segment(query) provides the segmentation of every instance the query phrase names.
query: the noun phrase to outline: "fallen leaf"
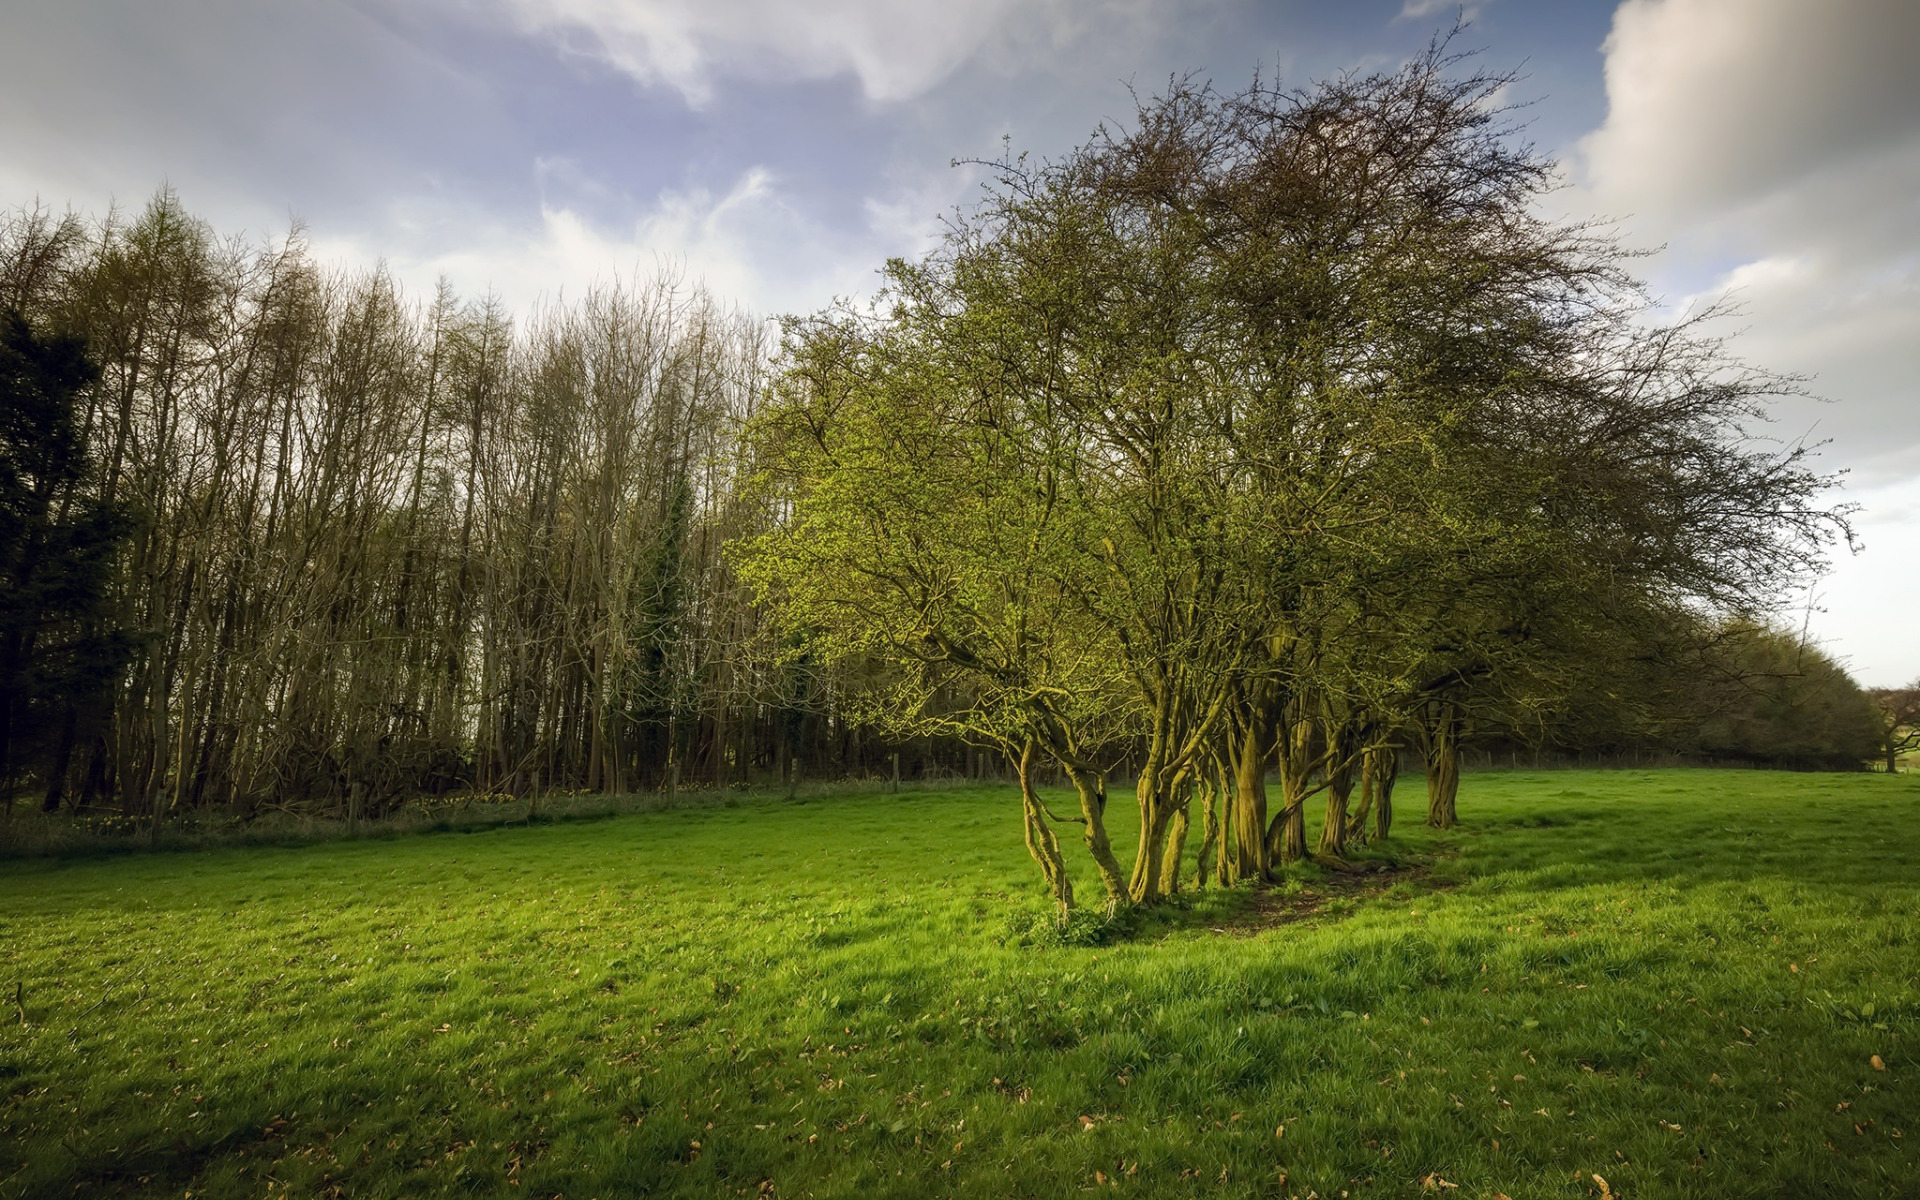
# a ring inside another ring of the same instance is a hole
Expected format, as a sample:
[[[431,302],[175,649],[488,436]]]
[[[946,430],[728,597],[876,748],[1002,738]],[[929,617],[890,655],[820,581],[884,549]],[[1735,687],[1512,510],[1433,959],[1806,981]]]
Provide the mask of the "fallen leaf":
[[[1095,1176],[1096,1184],[1104,1186],[1107,1182],[1107,1176],[1102,1171],[1096,1171]]]
[[[1089,1116],[1085,1115],[1081,1115],[1078,1119],[1084,1132],[1089,1131],[1095,1126],[1096,1122]]]
[[[1878,1054],[1870,1056],[1870,1064],[1875,1071],[1884,1071],[1886,1068],[1884,1061]]]
[[[1603,1200],[1612,1200],[1614,1195],[1605,1179],[1596,1173],[1593,1173],[1592,1178],[1595,1183],[1600,1189]]]
[[[1284,1134],[1285,1126],[1281,1125],[1276,1127],[1274,1137],[1277,1139],[1281,1138]]]

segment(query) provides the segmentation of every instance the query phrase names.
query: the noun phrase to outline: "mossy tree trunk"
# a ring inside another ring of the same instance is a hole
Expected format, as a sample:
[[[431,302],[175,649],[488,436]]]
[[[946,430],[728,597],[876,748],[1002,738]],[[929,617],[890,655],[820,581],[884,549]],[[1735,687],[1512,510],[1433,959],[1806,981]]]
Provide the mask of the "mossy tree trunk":
[[[1303,860],[1308,854],[1305,831],[1304,812],[1314,761],[1313,751],[1315,732],[1314,722],[1303,716],[1295,715],[1288,718],[1280,738],[1279,773],[1282,792],[1282,806],[1267,832],[1269,858],[1271,863],[1282,864]]]
[[[1382,761],[1377,770],[1377,791],[1375,813],[1375,839],[1384,841],[1390,836],[1393,814],[1392,796],[1399,771],[1398,751],[1394,748],[1384,748],[1378,753]]]
[[[1368,824],[1373,812],[1377,796],[1377,782],[1373,754],[1371,748],[1361,755],[1359,774],[1359,800],[1348,815],[1347,826],[1347,838],[1351,841],[1363,845],[1368,842],[1370,835]]]
[[[1449,702],[1441,701],[1429,706],[1424,741],[1424,749],[1428,798],[1428,825],[1443,830],[1457,825],[1457,794],[1459,779],[1458,743],[1462,724],[1457,707]]]
[[[1084,843],[1100,875],[1110,911],[1125,906],[1130,900],[1127,877],[1114,854],[1104,822],[1106,799],[1105,781],[1101,774],[1080,764],[1062,761],[1062,765],[1079,799],[1084,832]]]
[[[1034,786],[1035,747],[1029,740],[1022,748],[1018,761],[1026,845],[1039,866],[1064,924],[1074,905],[1072,883],[1060,849],[1059,841],[1048,822],[1047,814]]]
[[[1189,790],[1183,789],[1177,800],[1170,819],[1166,841],[1161,860],[1159,890],[1164,895],[1176,895],[1180,889],[1181,866],[1190,826],[1190,812],[1191,796]]]
[[[1262,880],[1268,877],[1271,864],[1267,843],[1268,811],[1266,785],[1268,738],[1266,723],[1258,712],[1246,714],[1239,724],[1232,749],[1232,791],[1227,800],[1227,823],[1232,834],[1231,876],[1235,880]]]
[[[1360,801],[1348,818],[1348,839],[1364,843],[1370,840],[1383,840],[1389,835],[1392,819],[1392,791],[1398,771],[1398,748],[1388,745],[1374,744],[1368,746],[1359,756]]]
[[[1203,779],[1196,787],[1201,803],[1200,819],[1202,835],[1197,854],[1197,867],[1194,883],[1196,890],[1204,888],[1207,880],[1210,859],[1214,857],[1216,846],[1222,836],[1216,799],[1220,791],[1211,779]]]
[[[1319,854],[1337,859],[1345,857],[1349,828],[1349,803],[1356,777],[1356,761],[1360,756],[1357,747],[1357,732],[1349,722],[1336,729],[1328,729],[1327,807],[1317,849]]]

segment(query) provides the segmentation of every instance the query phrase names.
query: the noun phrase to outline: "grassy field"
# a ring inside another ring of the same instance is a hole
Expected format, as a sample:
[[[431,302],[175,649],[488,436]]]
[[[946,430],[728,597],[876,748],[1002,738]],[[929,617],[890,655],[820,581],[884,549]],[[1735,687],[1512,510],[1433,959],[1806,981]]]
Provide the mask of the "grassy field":
[[[1382,856],[1396,868],[1360,878],[1299,871],[1280,890],[1200,893],[1101,945],[1053,940],[1007,789],[755,804],[493,830],[321,844],[0,863],[0,1195],[1055,1197],[1091,1190],[1131,1196],[1920,1196],[1920,953],[1920,778],[1665,770],[1475,773],[1462,785],[1463,828],[1441,836],[1408,821]]]

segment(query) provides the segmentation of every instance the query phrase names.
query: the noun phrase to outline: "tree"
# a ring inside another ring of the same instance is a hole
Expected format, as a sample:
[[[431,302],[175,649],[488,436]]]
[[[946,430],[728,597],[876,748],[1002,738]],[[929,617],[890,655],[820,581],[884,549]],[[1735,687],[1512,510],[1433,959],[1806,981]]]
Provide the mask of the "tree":
[[[1873,704],[1879,729],[1880,753],[1888,773],[1897,772],[1899,757],[1920,747],[1920,679],[1904,688],[1872,688],[1866,694]]]
[[[79,337],[38,335],[17,311],[0,318],[0,789],[9,815],[22,768],[39,769],[46,786],[44,807],[56,809],[63,798],[73,748],[85,725],[95,726],[114,675],[128,655],[130,640],[113,625],[106,590],[115,559],[129,528],[125,512],[94,494],[95,472],[79,410],[84,395],[100,376]]]
[[[1244,879],[1306,855],[1304,804],[1328,792],[1324,860],[1344,854],[1351,788],[1384,815],[1382,754],[1410,726],[1428,754],[1429,820],[1454,822],[1460,744],[1472,729],[1540,706],[1567,684],[1574,655],[1645,613],[1758,610],[1811,567],[1843,516],[1819,509],[1804,450],[1773,453],[1746,438],[1769,397],[1793,383],[1733,361],[1695,319],[1659,325],[1616,244],[1590,227],[1555,225],[1538,214],[1553,166],[1515,143],[1493,100],[1505,77],[1467,72],[1439,46],[1400,71],[1283,92],[1259,85],[1227,96],[1184,79],[1058,162],[1001,159],[987,196],[924,261],[889,264],[887,303],[868,318],[832,314],[793,326],[788,384],[762,416],[780,504],[773,531],[747,551],[781,586],[767,590],[841,662],[876,654],[903,670],[916,660],[962,671],[979,734],[1001,726],[1069,697],[1082,727],[1112,731],[1135,765],[1140,837],[1126,897],[1145,904],[1175,885],[1192,796],[1225,795],[1202,838]],[[919,712],[954,678],[905,670],[892,700]],[[1266,812],[1266,774],[1279,769],[1279,811]]]
[[[883,318],[842,311],[788,325],[788,367],[751,430],[762,490],[785,517],[737,548],[743,571],[796,637],[792,647],[841,666],[859,715],[894,736],[944,734],[994,746],[1020,763],[1027,842],[1063,909],[1072,898],[1044,810],[1032,788],[1035,750],[1059,764],[1077,790],[1085,843],[1104,881],[1109,905],[1125,902],[1129,888],[1107,838],[1105,780],[1095,755],[1116,733],[1107,694],[1115,687],[1106,638],[1062,595],[1083,586],[1087,509],[1066,475],[1071,466],[1040,403],[994,368],[995,356],[973,322],[928,319],[924,276],[896,263],[893,275],[906,298]]]

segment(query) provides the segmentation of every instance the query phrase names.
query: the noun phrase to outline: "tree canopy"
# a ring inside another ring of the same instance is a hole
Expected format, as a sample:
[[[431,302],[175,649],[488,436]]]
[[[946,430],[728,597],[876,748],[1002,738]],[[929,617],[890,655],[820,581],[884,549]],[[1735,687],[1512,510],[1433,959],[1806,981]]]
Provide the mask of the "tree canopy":
[[[1799,447],[1778,452],[1748,434],[1789,381],[1737,362],[1693,319],[1663,321],[1605,231],[1541,216],[1554,165],[1518,143],[1496,101],[1507,77],[1469,71],[1438,48],[1401,70],[1280,92],[1259,82],[1235,94],[1183,79],[1061,160],[1002,159],[985,196],[925,259],[889,263],[881,302],[789,321],[786,369],[751,429],[761,489],[778,518],[742,547],[747,572],[813,654],[866,664],[875,713],[900,730],[947,729],[1058,765],[1079,791],[1085,836],[1113,903],[1148,902],[1175,888],[1195,796],[1221,878],[1264,876],[1275,862],[1307,855],[1302,805],[1323,790],[1331,807],[1320,854],[1339,861],[1355,782],[1391,779],[1385,757],[1410,733],[1429,757],[1430,820],[1450,823],[1462,731],[1570,696],[1577,663],[1658,629],[1698,626],[1708,613],[1754,614],[1812,568],[1843,518],[1815,503],[1823,483]],[[1136,781],[1140,848],[1130,871],[1113,862],[1104,837],[1105,778],[1123,758]],[[1051,880],[1044,811],[1028,787],[1029,840]],[[1279,766],[1279,810],[1267,811],[1267,767]]]

